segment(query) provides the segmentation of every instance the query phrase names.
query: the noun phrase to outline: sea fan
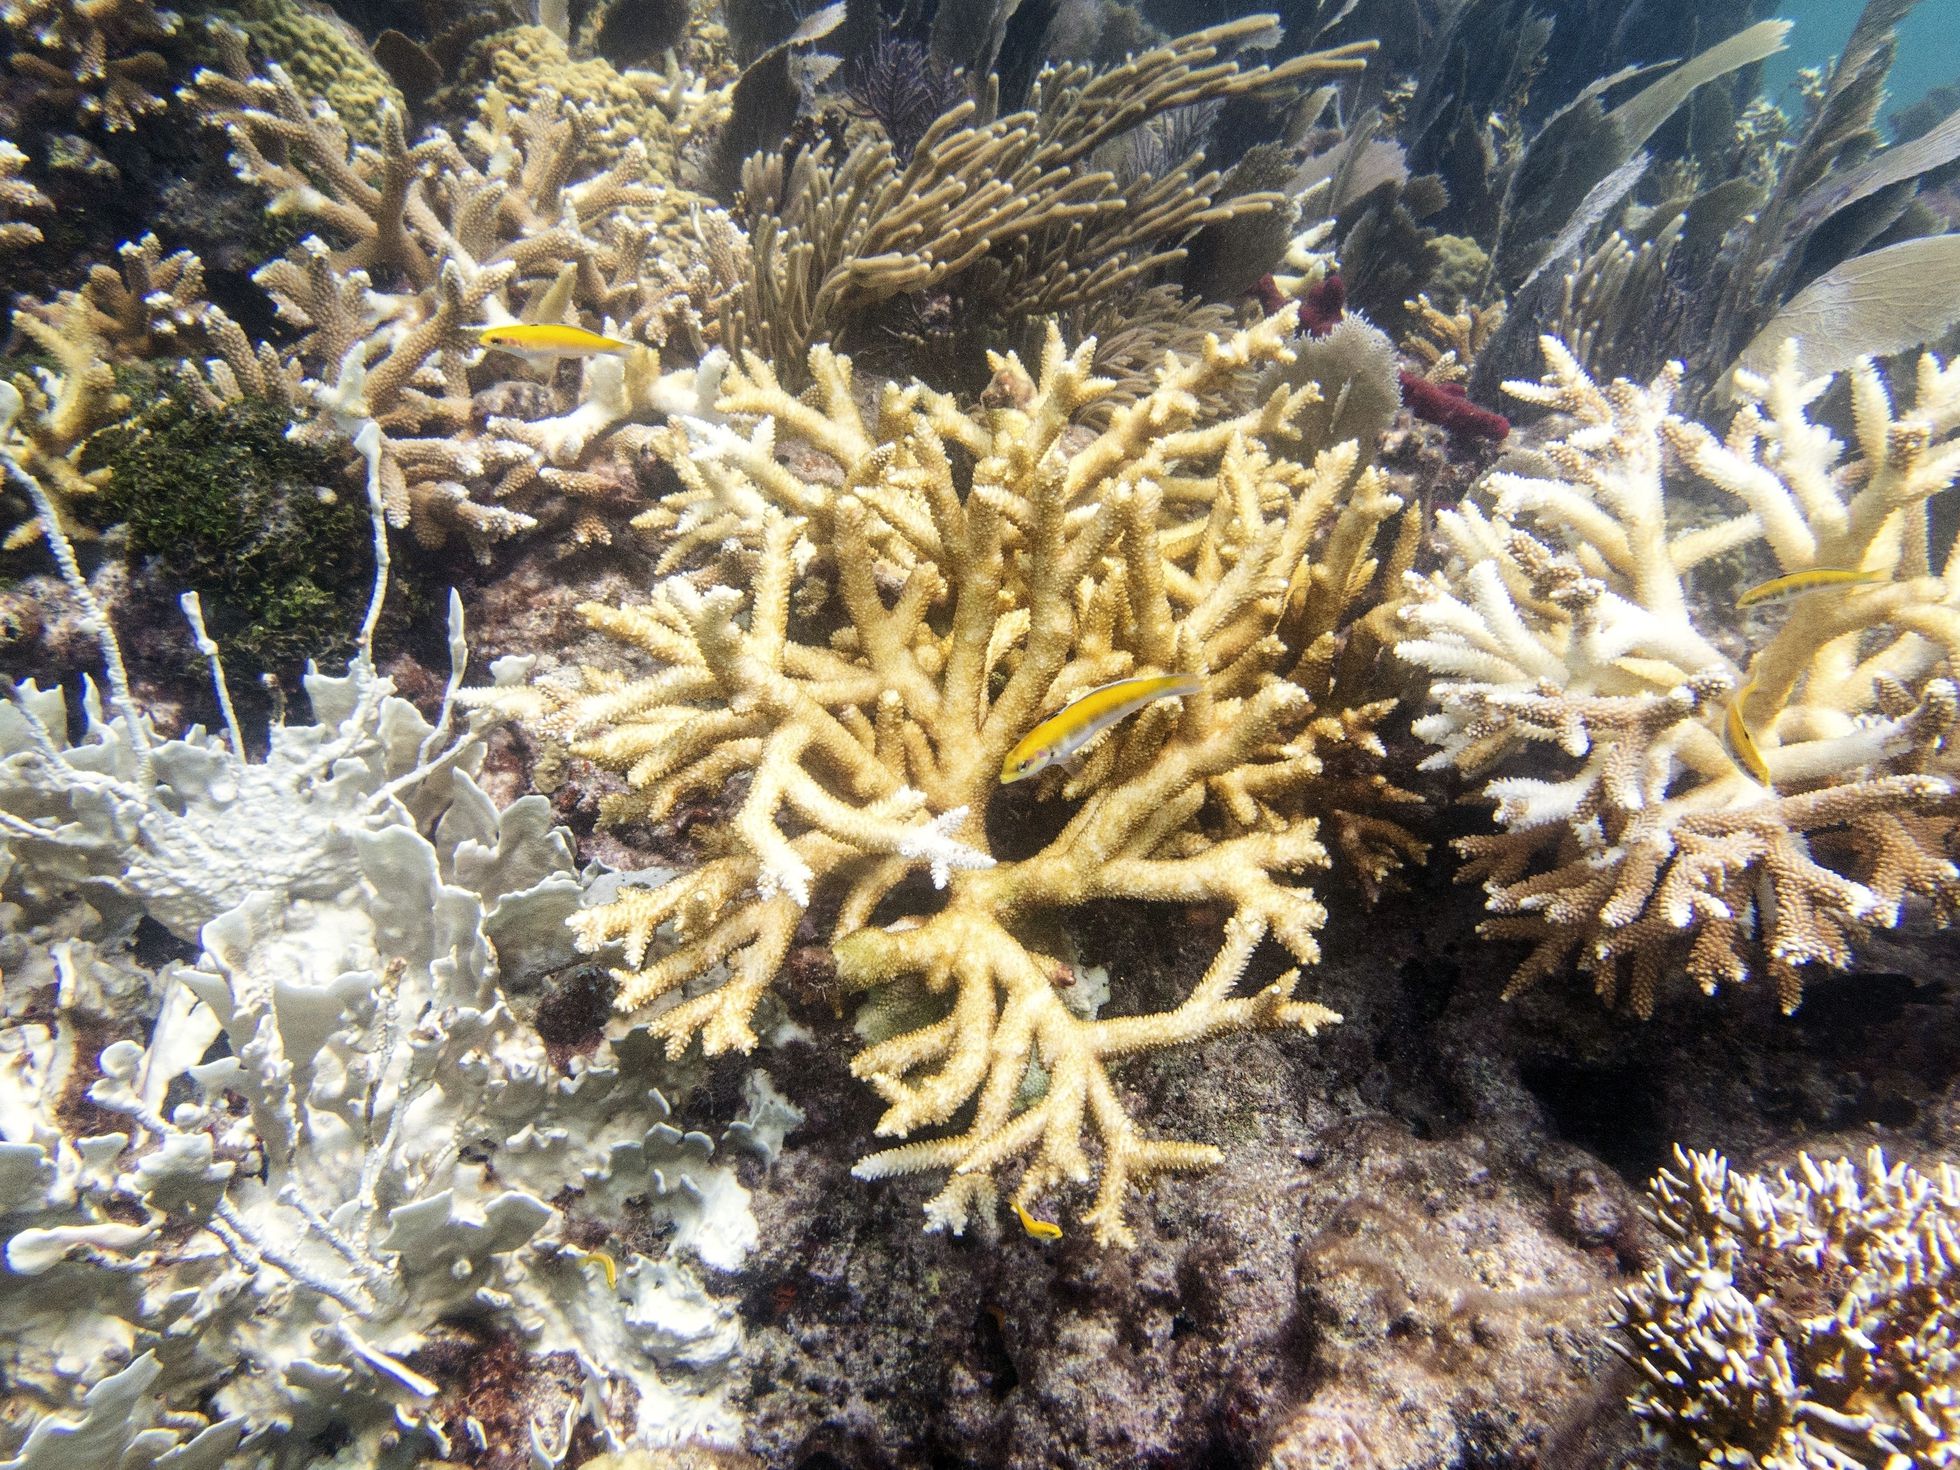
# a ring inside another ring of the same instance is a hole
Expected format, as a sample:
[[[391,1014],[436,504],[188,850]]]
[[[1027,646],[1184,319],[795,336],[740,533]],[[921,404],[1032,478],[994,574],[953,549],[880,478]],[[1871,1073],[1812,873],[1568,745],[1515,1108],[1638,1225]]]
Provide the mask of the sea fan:
[[[876,121],[887,135],[900,162],[907,161],[933,120],[967,96],[963,74],[947,65],[920,42],[885,36],[852,65],[845,90],[857,114]]]

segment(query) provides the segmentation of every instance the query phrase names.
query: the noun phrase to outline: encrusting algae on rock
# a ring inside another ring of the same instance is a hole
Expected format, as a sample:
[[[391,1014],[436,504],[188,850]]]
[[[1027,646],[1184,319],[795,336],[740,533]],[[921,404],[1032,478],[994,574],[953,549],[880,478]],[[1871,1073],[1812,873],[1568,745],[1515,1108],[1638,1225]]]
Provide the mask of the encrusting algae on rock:
[[[1233,990],[1265,934],[1310,964],[1324,909],[1295,876],[1327,864],[1321,821],[1397,795],[1370,771],[1391,701],[1345,701],[1336,669],[1367,670],[1373,630],[1360,616],[1400,570],[1399,501],[1352,444],[1300,444],[1296,427],[1319,389],[1282,386],[1237,415],[1207,416],[1203,396],[1289,357],[1290,310],[1162,367],[1151,390],[1096,432],[1071,427],[1107,386],[1052,332],[1035,378],[1013,357],[994,358],[995,387],[976,411],[918,385],[886,385],[871,416],[859,411],[849,362],[820,348],[810,357],[811,395],[793,397],[758,357],[729,370],[717,408],[730,423],[683,417],[666,450],[684,488],[643,521],[668,532],[667,575],[645,605],[580,609],[589,623],[654,661],[648,674],[586,668],[577,682],[476,696],[626,777],[631,790],[606,804],[609,819],[657,821],[687,797],[736,787],[721,854],[656,889],[634,889],[578,920],[584,947],[624,946],[619,997],[677,1052],[698,1036],[710,1054],[755,1045],[751,1019],[808,910],[827,926],[846,987],[922,986],[938,1017],[860,1051],[852,1067],[889,1105],[877,1131],[904,1139],[973,1112],[956,1132],[893,1146],[858,1163],[861,1178],[933,1171],[948,1177],[926,1209],[931,1226],[958,1231],[994,1207],[997,1174],[1020,1161],[1015,1207],[1096,1173],[1081,1137],[1092,1127],[1102,1144],[1101,1183],[1087,1222],[1103,1243],[1128,1243],[1127,1185],[1217,1161],[1215,1146],[1147,1137],[1134,1125],[1108,1074],[1122,1056],[1244,1029],[1317,1029],[1339,1018],[1295,994],[1296,970],[1243,997]],[[1068,911],[1101,898],[1221,904],[1230,914],[1217,958],[1178,1006],[1160,1013],[1098,1019],[1070,1011],[1052,935]],[[1046,771],[1035,790],[1079,803],[1062,830],[1035,853],[1004,853],[989,825],[1007,752],[1067,697],[1153,667],[1188,675],[1181,701],[1154,703],[1089,746],[1077,772]],[[1348,829],[1354,853],[1383,872],[1404,853],[1375,820]],[[828,576],[836,581],[830,634],[796,612]]]

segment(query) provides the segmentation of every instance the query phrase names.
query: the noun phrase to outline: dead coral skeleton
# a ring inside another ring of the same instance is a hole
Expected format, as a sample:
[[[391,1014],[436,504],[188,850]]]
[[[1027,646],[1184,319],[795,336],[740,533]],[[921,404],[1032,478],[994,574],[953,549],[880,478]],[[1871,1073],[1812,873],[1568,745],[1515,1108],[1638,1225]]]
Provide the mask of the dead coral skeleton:
[[[1617,1351],[1638,1370],[1642,1383],[1629,1402],[1635,1415],[1664,1441],[1708,1466],[1810,1469],[1948,1464],[1960,1439],[1955,1341],[1960,1321],[1952,1274],[1960,1253],[1960,1171],[1942,1163],[1932,1175],[1892,1163],[1874,1146],[1863,1164],[1799,1156],[1797,1168],[1770,1175],[1734,1171],[1720,1154],[1676,1151],[1676,1166],[1652,1180],[1653,1218],[1668,1240],[1664,1260],[1619,1295]]]
[[[63,692],[26,682],[0,693],[0,855],[8,984],[0,1005],[0,1350],[9,1366],[0,1401],[11,1465],[160,1463],[269,1469],[310,1460],[329,1429],[361,1464],[449,1451],[435,1339],[461,1317],[510,1339],[541,1385],[498,1452],[562,1464],[581,1418],[612,1445],[735,1433],[726,1391],[740,1328],[682,1252],[727,1271],[757,1239],[747,1193],[702,1134],[672,1127],[667,1100],[605,1044],[565,1069],[511,1008],[506,988],[571,962],[566,920],[587,893],[542,797],[497,811],[474,782],[485,752],[480,720],[460,718],[454,700],[467,659],[460,599],[450,596],[451,679],[431,724],[375,668],[371,642],[390,567],[377,473],[368,484],[377,578],[348,674],[306,678],[317,724],[274,724],[263,760],[249,760],[195,593],[183,599],[195,642],[210,663],[225,730],[163,738],[133,700],[115,632],[83,579],[47,494],[7,450],[0,465],[34,500],[58,566],[102,644],[109,699],[86,688],[84,738],[70,741]],[[606,1274],[581,1269],[582,1201],[615,1221],[630,1197],[671,1232],[667,1247],[605,1256]],[[730,1141],[771,1150],[797,1118],[753,1073]],[[149,971],[128,941],[140,918],[159,923],[200,950],[196,963]],[[22,404],[0,384],[0,429]],[[520,658],[492,666],[500,682],[528,671]]]
[[[1960,648],[1960,561],[1933,556],[1928,503],[1960,476],[1960,371],[1922,357],[1910,408],[1896,408],[1882,376],[1867,362],[1850,374],[1854,440],[1847,446],[1809,414],[1829,380],[1800,381],[1790,358],[1771,376],[1737,375],[1744,402],[1724,440],[1673,410],[1682,370],[1672,364],[1651,383],[1596,385],[1561,343],[1546,337],[1547,377],[1509,390],[1565,416],[1541,450],[1489,475],[1484,498],[1437,517],[1449,563],[1414,585],[1400,655],[1433,675],[1436,710],[1415,725],[1438,749],[1426,766],[1507,770],[1486,783],[1502,833],[1465,839],[1466,877],[1483,879],[1494,914],[1485,932],[1534,945],[1506,992],[1512,995],[1575,962],[1604,998],[1650,1014],[1661,979],[1683,967],[1705,990],[1764,974],[1785,1011],[1799,1003],[1804,965],[1846,966],[1864,928],[1897,923],[1908,895],[1926,896],[1943,919],[1960,896],[1952,854],[1953,671]],[[1697,624],[1688,577],[1716,557],[1761,546],[1761,576],[1850,568],[1870,580],[1817,590],[1771,610],[1775,631],[1733,657]],[[1712,524],[1684,525],[1676,489],[1685,470],[1740,501],[1739,512]],[[1531,774],[1548,746],[1565,757],[1564,772],[1549,779]]]
[[[974,412],[917,384],[886,386],[872,415],[859,409],[849,361],[817,348],[801,399],[754,355],[729,373],[718,407],[749,430],[685,418],[686,446],[669,445],[684,487],[655,518],[669,533],[668,576],[640,607],[583,606],[586,621],[654,661],[645,675],[586,668],[578,682],[480,696],[629,780],[608,818],[658,820],[686,799],[743,781],[721,854],[657,889],[631,891],[578,921],[584,946],[624,945],[620,1004],[654,1007],[648,1026],[678,1051],[698,1035],[709,1053],[753,1046],[752,1019],[808,909],[829,916],[840,975],[849,987],[918,986],[934,1018],[863,1050],[852,1066],[890,1105],[877,1131],[903,1139],[970,1114],[954,1133],[905,1143],[859,1162],[863,1178],[933,1171],[950,1177],[926,1207],[929,1226],[957,1231],[994,1208],[997,1173],[1022,1160],[1014,1205],[1096,1173],[1082,1137],[1092,1127],[1101,1143],[1101,1185],[1087,1218],[1100,1241],[1128,1243],[1127,1186],[1217,1160],[1216,1147],[1144,1136],[1118,1095],[1109,1066],[1134,1053],[1251,1028],[1315,1029],[1338,1018],[1295,994],[1296,970],[1243,997],[1234,988],[1264,934],[1310,963],[1323,908],[1294,876],[1326,863],[1319,820],[1351,796],[1391,799],[1372,763],[1390,701],[1347,700],[1338,688],[1346,660],[1377,644],[1363,614],[1410,539],[1383,534],[1402,504],[1348,442],[1301,460],[1288,452],[1316,386],[1281,387],[1248,412],[1212,419],[1200,404],[1223,381],[1289,358],[1290,309],[1160,369],[1152,389],[1093,433],[1070,427],[1110,386],[1090,374],[1093,343],[1069,353],[1052,331],[1034,377],[1013,357],[994,357],[995,387]],[[1094,1020],[1067,1005],[1055,922],[1080,905],[1104,898],[1219,903],[1232,913],[1216,960],[1179,1005],[1160,1013]],[[1037,789],[1081,804],[1040,852],[1007,860],[992,852],[987,826],[1005,753],[1047,712],[1094,685],[1151,669],[1201,675],[1201,692],[1152,706],[1090,747],[1078,771],[1045,773]],[[834,575],[844,623],[830,636],[800,632],[792,607],[820,574]],[[1382,833],[1357,823],[1352,848],[1386,867],[1400,854]],[[725,572],[673,570],[716,548]],[[946,891],[943,906],[920,907],[921,878]]]

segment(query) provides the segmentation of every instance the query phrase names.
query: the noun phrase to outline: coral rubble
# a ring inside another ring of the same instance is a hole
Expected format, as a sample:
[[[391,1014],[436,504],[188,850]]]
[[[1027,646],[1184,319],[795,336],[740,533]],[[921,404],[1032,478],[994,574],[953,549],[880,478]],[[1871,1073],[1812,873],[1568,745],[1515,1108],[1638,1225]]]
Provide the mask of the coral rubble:
[[[753,1045],[751,1018],[809,908],[826,913],[846,986],[924,986],[923,1021],[868,1047],[852,1065],[890,1105],[878,1131],[903,1138],[975,1110],[952,1134],[896,1146],[860,1162],[862,1176],[945,1171],[927,1218],[956,1232],[994,1203],[994,1172],[1022,1159],[1015,1206],[1094,1172],[1080,1136],[1092,1127],[1102,1145],[1101,1184],[1089,1221],[1103,1241],[1126,1241],[1125,1187],[1161,1170],[1204,1166],[1216,1149],[1141,1135],[1115,1091],[1107,1065],[1126,1054],[1252,1027],[1317,1027],[1337,1018],[1294,995],[1294,971],[1241,998],[1232,991],[1268,931],[1302,961],[1312,961],[1322,908],[1291,876],[1326,863],[1320,821],[1358,807],[1342,843],[1378,876],[1406,849],[1407,835],[1366,808],[1394,795],[1369,767],[1390,702],[1352,699],[1377,633],[1363,618],[1393,552],[1398,501],[1350,443],[1298,450],[1298,420],[1319,398],[1318,386],[1279,387],[1248,412],[1213,418],[1199,403],[1226,380],[1289,360],[1290,311],[1162,366],[1150,391],[1094,432],[1070,426],[1108,387],[1052,333],[1034,376],[1013,356],[994,358],[995,386],[972,412],[918,384],[886,386],[871,416],[859,409],[850,362],[820,348],[810,356],[811,397],[794,397],[760,357],[729,371],[717,408],[749,430],[687,417],[669,451],[684,488],[646,522],[668,530],[668,575],[644,606],[582,608],[586,621],[654,661],[649,673],[604,671],[481,697],[628,779],[609,816],[657,820],[685,798],[741,781],[722,854],[657,889],[632,891],[578,921],[584,945],[624,944],[620,1004],[655,1007],[647,1024],[677,1051],[698,1035],[711,1053]],[[1073,1011],[1058,919],[1103,898],[1220,903],[1231,915],[1214,964],[1176,1007],[1103,1020]],[[1152,668],[1200,675],[1199,694],[1155,705],[1037,784],[1080,805],[1039,851],[1004,857],[990,828],[1004,755],[1046,711],[1094,685]],[[834,577],[840,625],[826,637],[795,613],[821,576]],[[671,570],[720,546],[724,570]],[[925,876],[946,900],[922,906]]]
[[[1848,966],[1853,939],[1867,926],[1896,924],[1908,895],[1926,896],[1944,917],[1960,894],[1951,855],[1953,791],[1944,741],[1957,713],[1951,669],[1960,609],[1950,556],[1931,545],[1928,503],[1960,474],[1960,371],[1922,357],[1910,406],[1895,407],[1883,377],[1868,363],[1851,374],[1855,437],[1847,446],[1810,415],[1829,380],[1800,381],[1790,358],[1771,376],[1738,375],[1744,402],[1724,440],[1674,410],[1678,365],[1646,384],[1596,385],[1554,338],[1543,383],[1510,385],[1513,395],[1564,415],[1538,453],[1488,477],[1487,499],[1439,515],[1448,565],[1414,584],[1400,655],[1435,675],[1435,710],[1415,728],[1439,748],[1426,764],[1483,773],[1503,832],[1460,842],[1496,913],[1486,932],[1534,945],[1510,984],[1512,994],[1576,961],[1604,999],[1650,1013],[1662,978],[1682,967],[1705,989],[1764,975],[1786,1011],[1799,1003],[1804,965]],[[1797,597],[1749,649],[1728,644],[1695,613],[1689,574],[1761,544],[1760,575],[1854,568],[1867,579]],[[1696,525],[1679,490],[1691,473],[1741,502],[1738,514]],[[1564,769],[1547,779],[1526,773],[1547,747],[1564,754]]]
[[[1960,1441],[1953,1272],[1960,1255],[1960,1173],[1945,1163],[1930,1175],[1886,1159],[1874,1146],[1863,1163],[1800,1156],[1796,1168],[1767,1175],[1734,1170],[1720,1154],[1676,1151],[1676,1172],[1664,1169],[1651,1183],[1654,1219],[1668,1241],[1663,1261],[1619,1295],[1616,1348],[1641,1374],[1631,1409],[1667,1443],[1708,1467],[1900,1466],[1945,1464]]]

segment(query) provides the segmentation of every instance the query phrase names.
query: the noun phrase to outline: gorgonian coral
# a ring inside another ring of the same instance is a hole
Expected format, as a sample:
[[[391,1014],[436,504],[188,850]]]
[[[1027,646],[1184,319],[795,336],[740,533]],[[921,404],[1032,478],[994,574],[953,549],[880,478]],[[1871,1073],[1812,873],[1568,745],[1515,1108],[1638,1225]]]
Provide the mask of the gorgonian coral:
[[[1372,42],[1307,53],[1271,66],[1241,66],[1232,55],[1273,35],[1272,17],[1253,16],[1176,39],[1099,75],[1083,66],[1050,67],[1036,80],[1025,110],[997,117],[971,99],[935,116],[907,159],[890,138],[868,137],[834,160],[826,147],[754,155],[743,168],[738,209],[751,246],[743,272],[720,302],[721,342],[730,349],[764,350],[786,375],[797,374],[812,344],[828,341],[844,346],[869,311],[906,294],[946,291],[965,298],[962,326],[1020,323],[1120,294],[1184,258],[1184,243],[1203,226],[1281,206],[1277,192],[1256,191],[1229,197],[1197,150],[1121,184],[1093,155],[1159,114],[1211,100],[1246,97],[1309,77],[1360,70]]]
[[[933,120],[965,98],[966,90],[960,75],[916,41],[884,35],[850,67],[845,79],[845,92],[855,110],[882,127],[900,164],[908,161]]]
[[[1845,966],[1862,928],[1896,923],[1908,894],[1926,895],[1943,917],[1960,898],[1952,853],[1952,761],[1945,742],[1957,714],[1952,672],[1960,645],[1960,562],[1933,547],[1928,503],[1960,477],[1960,371],[1923,357],[1910,406],[1895,409],[1885,381],[1869,362],[1850,375],[1854,435],[1848,446],[1810,415],[1829,380],[1800,381],[1790,358],[1772,376],[1737,375],[1744,403],[1723,440],[1673,410],[1682,370],[1673,364],[1651,383],[1596,385],[1558,341],[1547,337],[1544,382],[1508,385],[1515,396],[1563,415],[1539,450],[1488,476],[1483,495],[1438,517],[1448,563],[1415,584],[1400,655],[1434,675],[1435,712],[1416,722],[1417,733],[1440,747],[1427,766],[1503,772],[1485,785],[1503,832],[1461,842],[1496,914],[1485,932],[1532,943],[1510,994],[1576,962],[1602,996],[1650,1013],[1662,978],[1683,968],[1706,989],[1766,974],[1786,1011],[1798,1004],[1804,965]],[[1815,571],[1818,589],[1770,607],[1745,648],[1726,643],[1695,614],[1689,577],[1718,556],[1751,553],[1752,579]],[[1702,524],[1677,492],[1691,473],[1741,502],[1739,514]]]

